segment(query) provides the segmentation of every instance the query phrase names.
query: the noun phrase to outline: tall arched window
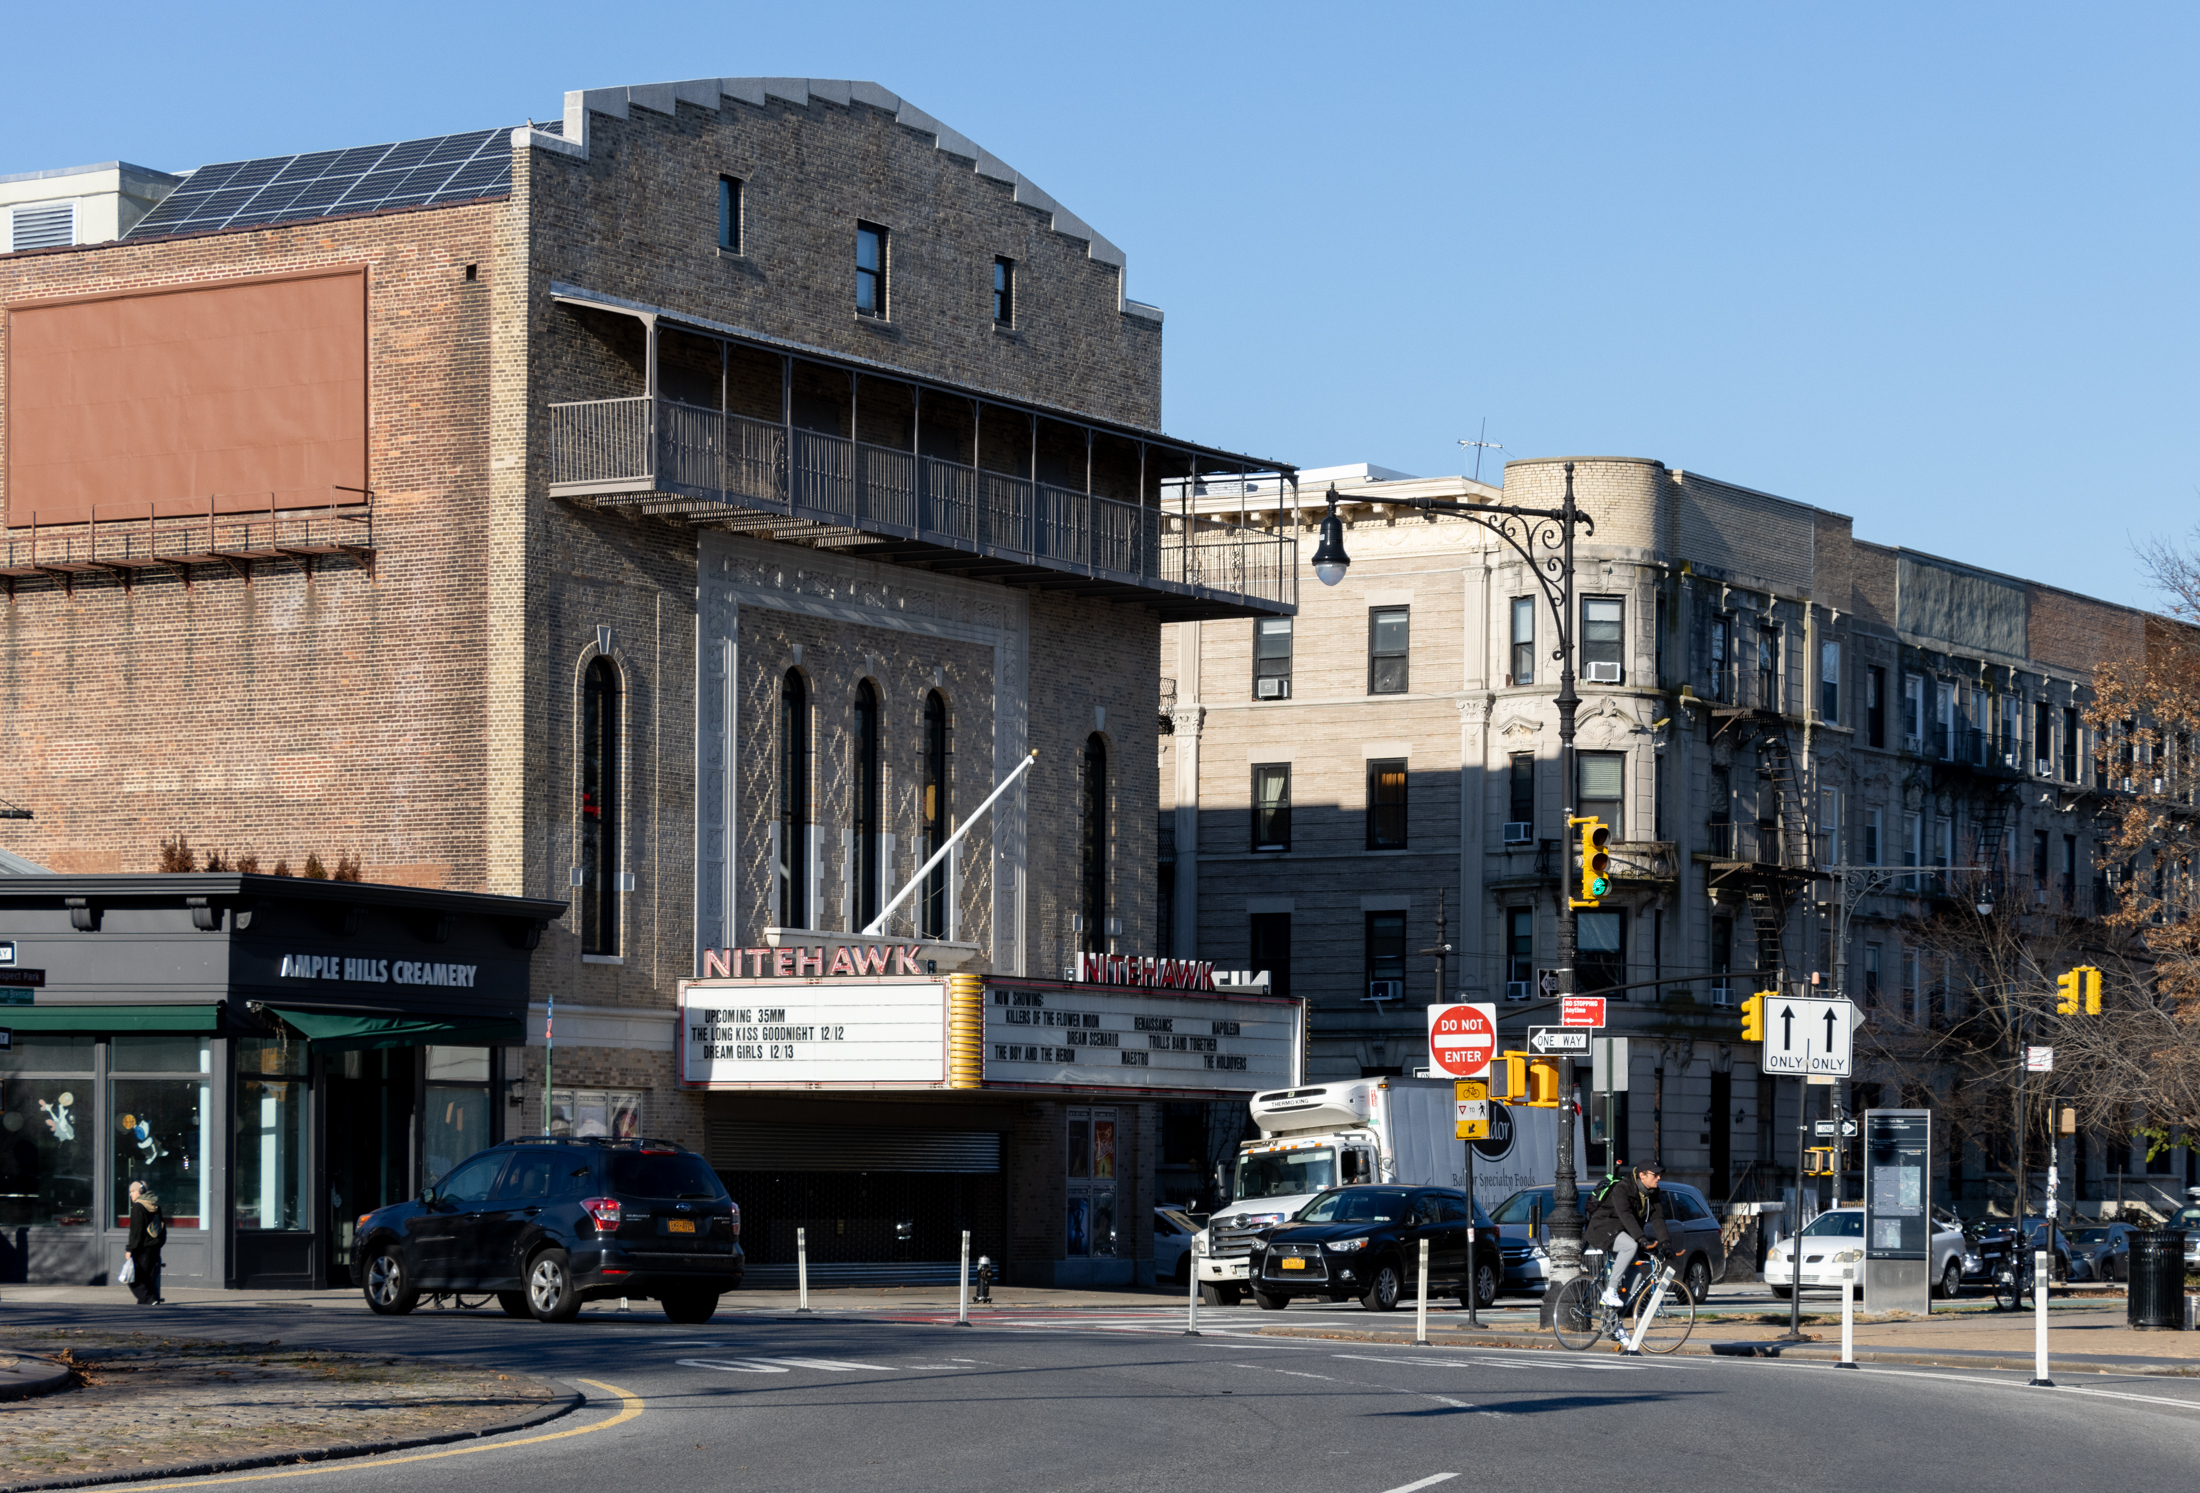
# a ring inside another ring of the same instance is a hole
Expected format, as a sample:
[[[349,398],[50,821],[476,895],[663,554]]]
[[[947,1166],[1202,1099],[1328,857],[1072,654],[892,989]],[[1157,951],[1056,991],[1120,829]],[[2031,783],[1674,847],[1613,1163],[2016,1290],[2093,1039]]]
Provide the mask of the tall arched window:
[[[780,802],[779,851],[777,868],[779,918],[781,927],[808,928],[808,911],[811,756],[811,717],[807,685],[799,671],[790,670],[783,681],[780,729]]]
[[[583,685],[581,785],[580,908],[583,952],[611,956],[618,954],[618,918],[620,689],[616,667],[601,655],[587,665]]]
[[[1108,810],[1107,757],[1104,739],[1097,733],[1089,736],[1083,756],[1080,789],[1079,821],[1081,948],[1089,953],[1106,951]]]
[[[854,711],[852,800],[850,810],[853,838],[854,877],[856,882],[851,932],[865,929],[877,915],[881,898],[879,865],[880,813],[880,699],[874,686],[867,680],[858,685]]]
[[[920,813],[922,839],[919,864],[929,860],[945,842],[950,832],[948,757],[948,710],[943,695],[933,690],[925,701]],[[926,937],[944,937],[947,925],[947,881],[945,862],[931,872],[919,894],[919,934]]]

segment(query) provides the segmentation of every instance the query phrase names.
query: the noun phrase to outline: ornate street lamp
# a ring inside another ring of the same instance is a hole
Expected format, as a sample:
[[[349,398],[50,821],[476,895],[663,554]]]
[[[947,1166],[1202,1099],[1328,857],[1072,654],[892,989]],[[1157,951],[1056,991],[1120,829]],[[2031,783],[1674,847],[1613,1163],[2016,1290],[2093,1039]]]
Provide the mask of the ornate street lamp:
[[[1558,710],[1563,804],[1566,819],[1575,817],[1575,718],[1578,705],[1573,646],[1574,530],[1593,536],[1594,520],[1576,506],[1573,462],[1566,462],[1564,499],[1557,509],[1459,502],[1435,498],[1384,498],[1385,504],[1466,518],[1496,535],[1521,557],[1545,597],[1555,622],[1559,671]],[[1549,1218],[1550,1254],[1547,1289],[1543,1298],[1543,1324],[1549,1326],[1561,1284],[1579,1274],[1584,1220],[1579,1209],[1572,1116],[1574,1084],[1573,1059],[1561,1057],[1560,1090],[1566,1104],[1557,1129],[1553,1208]],[[1573,880],[1571,836],[1563,838],[1558,902],[1559,924],[1558,994],[1574,994],[1577,931],[1569,888]],[[1337,586],[1350,565],[1332,483],[1311,564],[1323,585]]]

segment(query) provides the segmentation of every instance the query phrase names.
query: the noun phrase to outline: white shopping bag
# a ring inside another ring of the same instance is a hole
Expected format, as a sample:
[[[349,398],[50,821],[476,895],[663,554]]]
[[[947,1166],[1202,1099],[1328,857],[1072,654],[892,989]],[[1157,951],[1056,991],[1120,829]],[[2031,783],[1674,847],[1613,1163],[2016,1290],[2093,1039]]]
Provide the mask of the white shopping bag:
[[[119,1282],[126,1285],[134,1283],[136,1276],[134,1256],[126,1255],[119,1276]]]

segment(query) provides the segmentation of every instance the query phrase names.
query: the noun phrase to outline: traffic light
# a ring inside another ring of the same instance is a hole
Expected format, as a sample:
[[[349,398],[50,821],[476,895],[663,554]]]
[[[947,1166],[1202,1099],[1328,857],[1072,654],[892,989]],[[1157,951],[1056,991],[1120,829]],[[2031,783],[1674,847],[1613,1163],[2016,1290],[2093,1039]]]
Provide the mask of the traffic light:
[[[1769,992],[1760,992],[1744,1000],[1741,1005],[1742,1017],[1742,1040],[1752,1042],[1763,1042],[1765,1033],[1765,1005]]]
[[[1806,1148],[1804,1173],[1811,1176],[1833,1176],[1838,1174],[1835,1148]]]
[[[2083,1008],[2086,1015],[2095,1016],[2101,1014],[2102,973],[2097,967],[2080,967],[2079,972],[2083,977],[2082,985],[2084,1000]]]
[[[1529,1059],[1527,1067],[1527,1096],[1525,1102],[1528,1107],[1553,1108],[1561,1106],[1559,1068],[1557,1060],[1537,1057]]]
[[[1580,894],[1571,904],[1577,908],[1598,906],[1610,890],[1610,830],[1600,819],[1593,817],[1578,817],[1569,820],[1569,825],[1577,830],[1580,844]]]
[[[1514,1103],[1521,1103],[1528,1090],[1527,1068],[1528,1056],[1525,1052],[1507,1051],[1492,1057],[1489,1069],[1490,1099]]]
[[[2058,993],[2056,1009],[2058,1015],[2076,1015],[2080,1009],[2082,977],[2081,970],[2073,969],[2058,976],[2057,983]]]

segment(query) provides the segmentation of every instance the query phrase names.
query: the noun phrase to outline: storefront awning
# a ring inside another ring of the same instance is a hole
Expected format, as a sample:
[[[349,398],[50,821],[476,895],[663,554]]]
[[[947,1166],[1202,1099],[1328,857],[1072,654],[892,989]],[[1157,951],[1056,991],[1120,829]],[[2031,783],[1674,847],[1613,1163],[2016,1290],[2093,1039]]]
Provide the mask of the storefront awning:
[[[0,1006],[0,1026],[19,1031],[74,1032],[214,1032],[218,1025],[218,1005],[70,1005]]]
[[[374,1015],[266,1007],[267,1011],[306,1036],[319,1052],[337,1052],[406,1046],[428,1043],[462,1046],[522,1045],[525,1039],[522,1021],[418,1015]]]

